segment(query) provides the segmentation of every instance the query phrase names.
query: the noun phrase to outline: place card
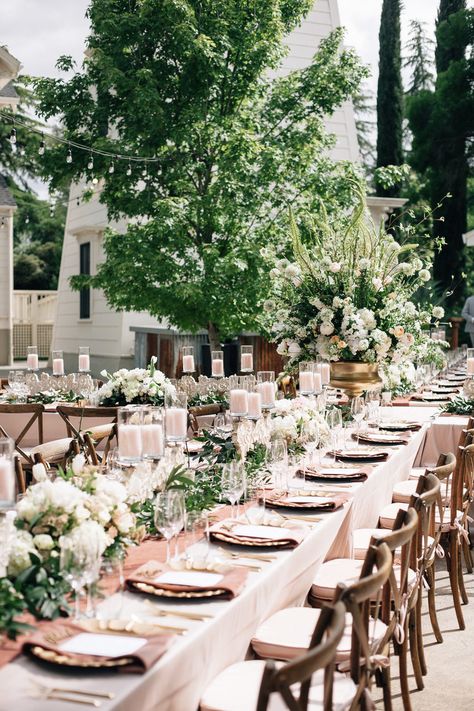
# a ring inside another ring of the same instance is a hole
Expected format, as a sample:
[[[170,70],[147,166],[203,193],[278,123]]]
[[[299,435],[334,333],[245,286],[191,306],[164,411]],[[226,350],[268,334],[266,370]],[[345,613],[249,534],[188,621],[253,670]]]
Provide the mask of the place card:
[[[273,540],[285,540],[293,534],[287,529],[279,527],[252,525],[238,525],[233,527],[231,531],[232,535],[245,537],[248,538],[255,538]]]
[[[147,639],[143,637],[86,633],[79,633],[79,634],[59,644],[58,647],[61,651],[69,653],[109,657],[114,658],[133,654],[147,643]]]
[[[214,587],[223,579],[223,575],[203,572],[185,571],[168,571],[154,579],[154,583],[158,584],[179,585],[188,587],[205,588]]]

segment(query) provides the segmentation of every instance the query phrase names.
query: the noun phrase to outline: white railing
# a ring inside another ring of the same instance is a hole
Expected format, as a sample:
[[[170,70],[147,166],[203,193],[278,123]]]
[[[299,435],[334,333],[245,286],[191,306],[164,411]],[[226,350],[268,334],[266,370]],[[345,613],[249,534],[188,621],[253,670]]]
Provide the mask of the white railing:
[[[57,299],[57,291],[23,290],[13,290],[13,324],[52,324],[55,318]]]

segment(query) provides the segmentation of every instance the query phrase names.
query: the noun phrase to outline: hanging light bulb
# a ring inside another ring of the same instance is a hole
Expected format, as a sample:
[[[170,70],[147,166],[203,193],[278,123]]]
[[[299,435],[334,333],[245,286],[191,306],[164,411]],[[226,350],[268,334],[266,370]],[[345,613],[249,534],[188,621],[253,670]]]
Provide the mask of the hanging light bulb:
[[[30,221],[29,216],[26,216],[25,220],[25,224],[29,224]]]
[[[70,147],[69,149],[66,158],[66,163],[71,164],[72,162],[72,153]]]
[[[108,172],[109,174],[113,174],[115,170],[114,163],[112,162],[109,167]]]
[[[40,156],[44,155],[45,151],[45,147],[44,134],[42,134],[42,139],[39,145],[38,152],[38,153]]]
[[[24,146],[21,146],[20,149],[20,154],[21,156],[25,156],[25,150]]]
[[[91,182],[92,182],[93,185],[97,185],[98,183],[98,179],[97,177],[93,177]]]
[[[90,157],[87,166],[88,170],[92,170],[94,169],[94,165],[92,153],[91,152]]]
[[[16,129],[12,127],[9,138],[11,144],[14,145],[15,145],[17,140],[16,133]]]
[[[132,173],[132,169],[130,163],[129,163],[127,168],[126,173],[127,176],[131,176]]]

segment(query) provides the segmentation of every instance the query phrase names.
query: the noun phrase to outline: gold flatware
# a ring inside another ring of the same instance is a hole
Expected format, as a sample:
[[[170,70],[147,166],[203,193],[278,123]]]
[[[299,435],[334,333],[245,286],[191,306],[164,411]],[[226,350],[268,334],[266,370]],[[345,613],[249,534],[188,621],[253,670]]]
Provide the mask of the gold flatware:
[[[89,699],[85,698],[74,697],[74,695],[68,695],[68,692],[59,693],[55,692],[43,692],[40,691],[36,692],[30,692],[29,696],[35,699],[58,700],[87,706],[91,706],[95,708],[99,708],[102,706],[102,702],[96,699],[90,698]]]
[[[67,687],[58,687],[48,686],[43,682],[33,677],[29,677],[29,681],[42,690],[48,693],[54,692],[55,693],[63,693],[76,695],[90,697],[96,697],[100,699],[107,699],[111,700],[115,698],[116,694],[112,692],[100,692],[91,690],[79,689]]]
[[[271,555],[267,555],[253,554],[249,553],[244,555],[240,555],[236,553],[231,553],[231,558],[246,558],[266,562],[271,562],[277,558],[277,556]]]
[[[323,520],[323,518],[322,517],[310,516],[305,515],[304,511],[302,510],[301,516],[290,516],[286,515],[282,517],[286,520],[295,521],[302,523],[307,522],[319,522]]]
[[[164,616],[173,616],[180,617],[194,621],[204,621],[207,619],[212,619],[213,615],[204,614],[181,611],[167,610],[162,608],[155,610],[151,613],[159,617]],[[149,606],[153,606],[151,602]]]
[[[260,572],[262,569],[262,567],[255,564],[246,563],[242,561],[238,560],[234,560],[234,565],[238,567],[243,567],[247,568],[256,572]]]

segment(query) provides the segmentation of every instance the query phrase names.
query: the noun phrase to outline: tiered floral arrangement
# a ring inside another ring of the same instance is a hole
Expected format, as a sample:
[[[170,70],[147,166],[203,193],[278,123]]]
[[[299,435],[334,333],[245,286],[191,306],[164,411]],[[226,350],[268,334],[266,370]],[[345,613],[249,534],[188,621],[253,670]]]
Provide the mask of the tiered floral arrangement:
[[[412,360],[428,346],[430,322],[444,317],[444,310],[438,306],[420,306],[412,300],[416,292],[431,279],[430,266],[416,255],[416,244],[401,244],[381,226],[377,229],[370,218],[362,188],[355,184],[360,201],[348,221],[335,220],[331,222],[322,207],[322,218],[316,225],[312,221],[304,242],[291,213],[290,221],[294,261],[279,260],[271,271],[275,296],[264,303],[266,325],[278,347],[278,352],[290,359],[289,367],[304,359],[312,360],[317,356],[332,361],[375,363],[399,363],[408,359]]]
[[[129,404],[143,404],[164,405],[165,394],[174,392],[175,388],[162,371],[158,370],[155,366],[157,359],[153,356],[149,365],[146,369],[135,368],[131,370],[121,369],[111,374],[104,370],[100,374],[109,380],[99,389],[98,398],[100,404],[106,406],[123,406]]]

